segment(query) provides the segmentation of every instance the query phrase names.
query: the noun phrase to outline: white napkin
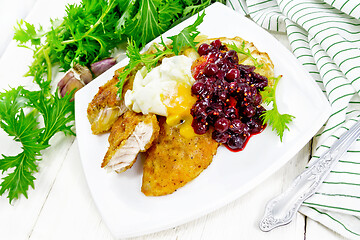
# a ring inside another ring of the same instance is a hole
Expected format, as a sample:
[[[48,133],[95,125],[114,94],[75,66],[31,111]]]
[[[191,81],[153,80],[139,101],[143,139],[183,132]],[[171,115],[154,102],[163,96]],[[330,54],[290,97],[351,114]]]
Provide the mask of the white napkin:
[[[360,0],[228,0],[227,5],[240,12],[251,17],[257,23],[264,28],[273,31],[283,31],[287,33],[293,53],[308,71],[327,97],[332,107],[332,114],[325,125],[314,138],[313,145],[313,159],[317,158],[344,132],[359,119],[360,113],[360,16]],[[343,156],[316,193],[306,201],[300,209],[302,213],[350,239],[360,239],[360,139],[357,140]]]

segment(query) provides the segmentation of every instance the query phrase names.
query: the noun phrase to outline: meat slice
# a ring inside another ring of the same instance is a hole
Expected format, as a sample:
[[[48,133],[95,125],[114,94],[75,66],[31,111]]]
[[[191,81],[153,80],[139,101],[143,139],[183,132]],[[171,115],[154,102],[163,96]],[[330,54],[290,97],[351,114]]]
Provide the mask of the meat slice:
[[[157,137],[160,129],[157,120],[156,115],[152,114],[144,115],[130,111],[128,111],[118,119],[112,127],[108,140],[110,145],[102,163],[101,167],[106,169],[109,171],[115,171],[119,173],[131,168],[136,160],[138,153],[146,151]]]
[[[215,155],[219,144],[213,140],[210,131],[203,135],[198,135],[193,138],[186,138],[180,135],[178,127],[171,127],[165,123],[164,118],[160,118],[160,131],[159,136],[150,149],[146,153],[146,157],[143,169],[142,192],[148,196],[159,196],[172,193],[195,178],[205,169],[209,166],[212,161],[213,156]]]
[[[104,132],[107,132],[118,118],[120,116],[127,111],[124,100],[119,97],[117,93],[119,88],[115,85],[118,83],[118,76],[122,69],[122,68],[115,72],[114,77],[105,84],[99,88],[98,92],[89,104],[87,110],[87,116],[89,121],[91,125],[91,129],[93,134],[100,134]],[[123,89],[123,93],[132,88],[133,80],[133,76],[131,75],[125,84]]]

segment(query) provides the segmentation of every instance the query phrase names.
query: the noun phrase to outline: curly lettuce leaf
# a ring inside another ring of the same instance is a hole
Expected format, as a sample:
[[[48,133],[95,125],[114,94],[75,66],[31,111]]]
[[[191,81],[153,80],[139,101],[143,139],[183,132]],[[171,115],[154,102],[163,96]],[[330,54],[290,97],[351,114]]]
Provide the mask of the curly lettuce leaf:
[[[276,88],[280,79],[282,76],[281,75],[276,78],[274,78],[275,82],[273,87],[268,86],[263,89],[265,90],[261,92],[262,97],[265,104],[272,104],[273,108],[264,112],[261,116],[264,124],[268,124],[272,127],[272,131],[275,131],[280,138],[281,142],[282,141],[283,135],[285,130],[289,130],[288,124],[293,120],[294,116],[287,114],[281,114],[278,110],[275,93],[276,93]]]
[[[195,39],[199,34],[200,33],[197,29],[197,28],[203,21],[204,15],[205,17],[205,12],[202,13],[202,14],[198,16],[196,20],[193,24],[186,27],[178,34],[170,37],[167,37],[172,40],[173,51],[177,56],[181,50],[186,47],[190,46],[195,49],[197,47],[195,47],[198,42],[195,41]]]
[[[34,173],[38,171],[37,166],[37,162],[41,160],[41,151],[49,147],[49,141],[56,133],[61,131],[65,133],[75,135],[71,128],[73,125],[73,104],[69,104],[72,95],[67,95],[63,98],[49,94],[44,91],[31,91],[25,90],[22,86],[2,93],[0,93],[0,125],[9,136],[13,137],[14,141],[18,142],[22,145],[20,153],[14,156],[7,156],[3,155],[0,159],[0,170],[7,176],[3,177],[0,186],[0,195],[7,193],[10,203],[21,195],[23,195],[27,198],[27,192],[30,187],[34,188]],[[44,127],[40,127],[40,117],[43,117]]]
[[[256,58],[253,57],[250,51],[250,49],[246,48],[245,47],[245,41],[243,41],[240,48],[234,43],[228,44],[227,45],[230,49],[235,50],[237,53],[242,54],[246,56],[252,60],[255,67],[258,68],[260,68],[264,65],[259,63]]]
[[[140,0],[138,10],[135,15],[127,20],[126,25],[121,33],[133,38],[140,38],[139,44],[143,46],[148,42],[155,38],[164,32],[167,28],[167,24],[159,21],[159,14],[157,9],[161,6],[161,0]]]

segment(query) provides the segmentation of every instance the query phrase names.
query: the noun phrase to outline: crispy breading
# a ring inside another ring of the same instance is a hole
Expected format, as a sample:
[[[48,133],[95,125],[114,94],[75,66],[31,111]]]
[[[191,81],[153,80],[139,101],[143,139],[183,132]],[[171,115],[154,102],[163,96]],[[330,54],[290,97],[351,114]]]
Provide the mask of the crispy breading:
[[[189,182],[194,179],[205,169],[209,166],[212,161],[213,156],[215,155],[219,144],[212,139],[210,131],[203,135],[198,135],[193,138],[186,138],[180,135],[179,128],[166,125],[165,118],[160,118],[160,131],[159,136],[150,149],[146,153],[146,157],[143,169],[142,192],[148,196],[159,196],[172,193]]]
[[[213,157],[216,153],[219,144],[212,139],[211,134],[211,130],[203,135],[198,135],[194,138],[188,139],[181,136],[177,127],[171,127],[166,124],[163,117],[160,126],[160,131],[158,139],[154,143],[152,147],[146,152],[146,157],[143,170],[142,192],[148,196],[159,196],[173,193],[177,189],[196,178],[200,173],[210,165]],[[272,85],[271,77],[274,77],[274,66],[268,54],[257,50],[253,43],[246,41],[239,37],[231,38],[224,38],[219,38],[224,45],[233,43],[240,48],[244,41],[245,48],[249,50],[252,56],[263,66],[255,71],[269,79],[269,84]],[[199,57],[198,53],[192,48],[187,48],[181,53],[195,60]],[[245,55],[238,53],[239,63],[246,65],[254,65],[253,61]],[[200,36],[198,46],[204,43],[209,43],[216,39],[202,38]]]
[[[124,69],[120,67],[115,73],[114,77],[105,84],[99,88],[99,90],[90,103],[89,103],[87,111],[87,116],[90,123],[93,134],[99,134],[108,131],[116,120],[124,113],[127,109],[124,103],[123,99],[121,99],[117,96],[118,88],[116,85],[119,82],[118,77],[119,73]],[[131,75],[128,80],[125,84],[123,90],[123,94],[127,90],[132,88],[133,76]]]
[[[165,117],[159,117],[159,123],[155,114],[144,115],[127,110],[123,101],[117,97],[118,88],[114,85],[118,82],[118,74],[123,69],[119,69],[115,74],[114,78],[100,88],[97,94],[89,105],[88,110],[88,116],[94,135],[111,129],[109,140],[110,145],[101,166],[109,170],[114,170],[119,173],[125,171],[133,165],[139,152],[145,152],[145,158],[141,191],[148,196],[158,196],[170,194],[194,179],[205,169],[210,165],[219,145],[211,136],[212,130],[202,135],[198,135],[189,139],[181,136],[178,127],[171,127],[165,123]],[[227,44],[234,43],[239,49],[244,42],[245,49],[249,49],[250,53],[263,66],[254,71],[268,78],[269,86],[273,84],[271,79],[274,75],[274,66],[268,54],[257,50],[254,44],[239,37],[231,38],[215,38],[220,39],[222,43]],[[123,97],[127,90],[131,89],[136,71],[142,67],[138,65],[128,77],[123,89]],[[180,53],[195,60],[200,56],[194,48],[187,48]],[[239,63],[246,65],[254,65],[252,59],[245,55],[238,53]],[[216,39],[210,39],[205,36],[197,36],[198,46],[203,43],[209,43]],[[155,51],[156,47],[152,46],[147,52]],[[121,106],[127,111],[124,115]]]
[[[110,145],[102,163],[101,167],[118,172],[123,172],[133,165],[139,152],[143,152],[147,150],[158,136],[160,130],[156,116],[153,114],[144,115],[140,113],[136,113],[128,110],[126,113],[119,117],[112,127],[108,140]]]

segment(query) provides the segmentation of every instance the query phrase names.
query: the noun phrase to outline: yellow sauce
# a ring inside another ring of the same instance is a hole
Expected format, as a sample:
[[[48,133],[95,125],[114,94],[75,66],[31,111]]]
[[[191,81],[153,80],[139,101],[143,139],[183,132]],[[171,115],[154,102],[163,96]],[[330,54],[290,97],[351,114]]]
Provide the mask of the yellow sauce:
[[[191,125],[193,119],[190,113],[191,108],[195,103],[197,98],[191,95],[191,87],[195,80],[191,74],[192,59],[183,55],[179,55],[168,58],[164,58],[161,64],[150,71],[149,73],[145,67],[144,67],[137,72],[135,76],[132,90],[127,91],[124,98],[126,107],[135,112],[141,112],[145,114],[153,113],[159,115],[168,117],[166,121],[169,126],[178,127],[181,135],[186,138],[190,138],[196,136]]]
[[[175,126],[179,127],[180,134],[186,138],[192,138],[196,135],[191,125],[193,118],[190,112],[191,108],[195,103],[197,99],[191,95],[191,86],[183,83],[179,83],[177,89],[177,94],[167,95],[161,95],[162,102],[163,102],[167,109],[167,118],[166,123],[170,126]]]

